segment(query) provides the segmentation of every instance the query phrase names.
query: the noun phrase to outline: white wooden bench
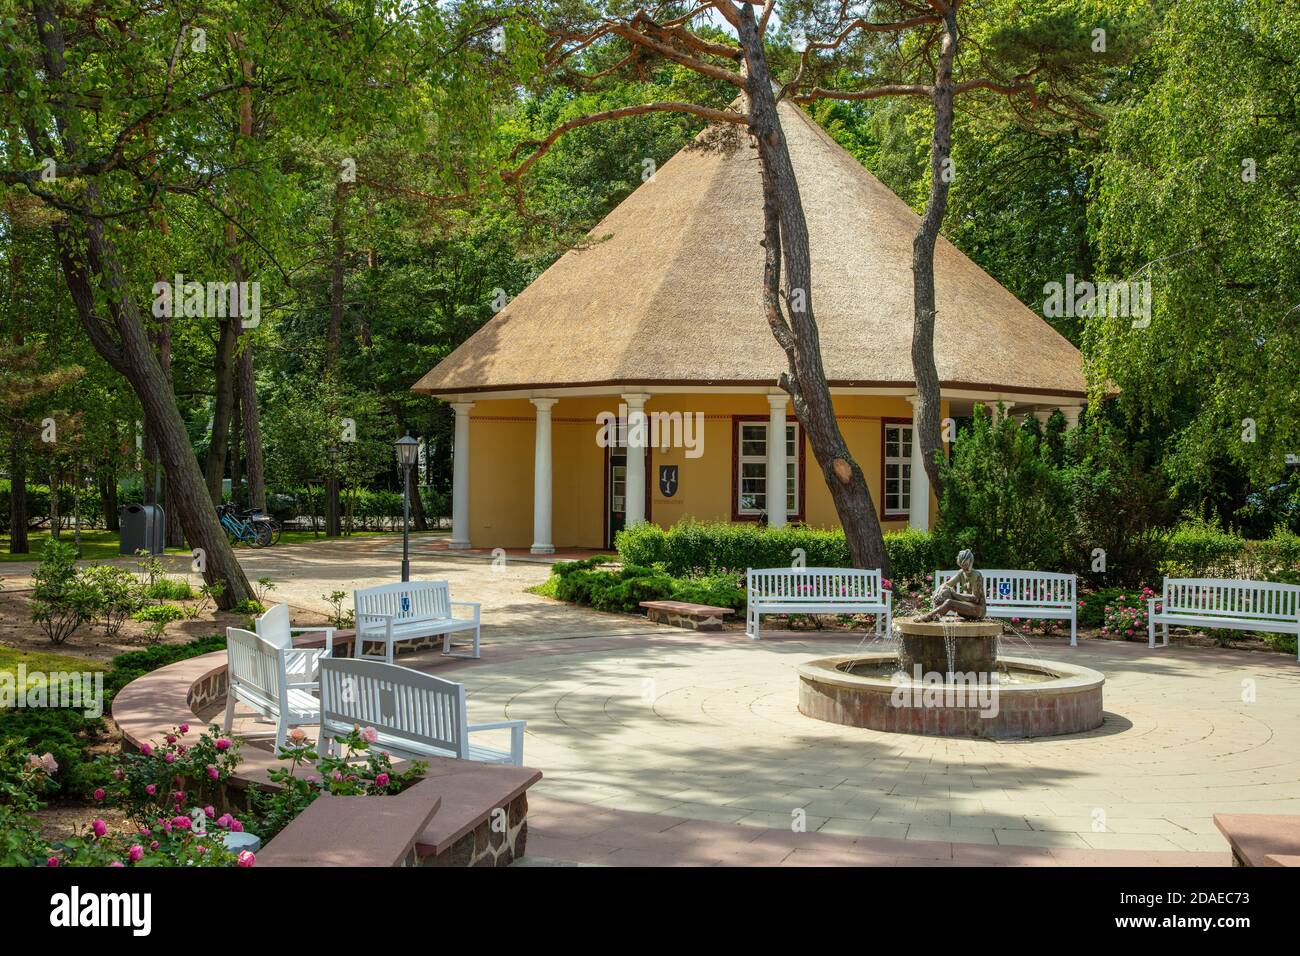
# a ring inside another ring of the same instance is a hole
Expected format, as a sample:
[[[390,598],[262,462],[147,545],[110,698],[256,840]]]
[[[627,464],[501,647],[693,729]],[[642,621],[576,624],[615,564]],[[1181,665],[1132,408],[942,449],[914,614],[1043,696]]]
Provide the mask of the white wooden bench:
[[[410,760],[439,756],[522,767],[525,720],[511,720],[479,724],[468,724],[465,685],[389,663],[371,660],[325,658],[320,662],[321,693],[319,753],[334,753],[334,737],[346,735],[357,726],[375,729],[379,736],[375,746],[396,756]],[[491,730],[510,730],[511,742],[509,751],[470,743],[470,734]]]
[[[266,610],[263,614],[256,618],[254,623],[256,634],[276,648],[293,649],[293,634],[324,632],[324,653],[327,657],[332,655],[335,628],[326,626],[292,628],[288,603],[279,603]],[[295,675],[302,673],[311,666],[312,659],[311,655],[302,651],[297,651],[287,655],[288,673]]]
[[[378,657],[362,654],[364,642],[384,643],[385,649],[384,660],[391,664],[394,657],[394,644],[398,641],[443,636],[443,654],[450,656],[477,659],[480,655],[480,623],[481,605],[477,602],[454,602],[450,600],[448,581],[413,581],[362,589],[354,591],[356,630],[354,657]],[[452,653],[453,635],[473,631],[472,653]],[[472,608],[472,618],[453,617],[452,607]]]
[[[1156,648],[1156,623],[1161,625],[1163,647],[1169,644],[1169,624],[1216,628],[1296,634],[1300,641],[1300,585],[1232,579],[1190,579],[1164,578],[1162,598],[1148,598],[1148,643],[1150,648]],[[1296,656],[1300,660],[1300,646]]]
[[[1016,618],[1047,618],[1068,620],[1070,624],[1070,644],[1077,647],[1077,575],[1069,573],[1001,569],[979,570],[983,580],[986,605],[985,617],[1011,619]],[[959,571],[934,571],[934,587],[935,591]]]
[[[276,724],[276,748],[284,748],[287,732],[292,727],[317,723],[320,718],[320,702],[311,692],[319,687],[316,679],[321,661],[327,659],[325,649],[278,647],[249,631],[237,628],[227,628],[228,683],[224,730],[231,732],[237,702],[245,704]]]
[[[882,576],[879,570],[840,568],[770,568],[746,570],[747,602],[746,634],[755,640],[760,640],[760,618],[762,614],[869,613],[876,615],[876,633],[887,639],[892,638],[892,593],[882,588]]]

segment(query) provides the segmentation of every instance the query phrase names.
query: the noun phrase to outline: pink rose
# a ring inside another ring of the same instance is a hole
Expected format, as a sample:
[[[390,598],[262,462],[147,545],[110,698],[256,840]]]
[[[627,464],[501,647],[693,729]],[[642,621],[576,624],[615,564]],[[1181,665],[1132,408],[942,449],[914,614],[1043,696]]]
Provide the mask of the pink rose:
[[[165,738],[168,744],[175,744],[177,741],[177,737],[172,734],[167,734]]]
[[[96,837],[103,837],[107,831],[107,826],[105,821],[101,819],[97,819],[92,822],[92,829]]]
[[[232,819],[230,826],[231,832],[244,832],[244,825],[237,819]]]
[[[104,801],[106,794],[102,788],[98,788],[94,790],[93,796],[94,800],[99,801]]]
[[[120,768],[116,768],[113,772],[113,776],[115,780],[119,781],[123,779],[124,775]]]
[[[384,788],[388,786],[390,779],[389,775],[386,773],[381,773],[376,776],[375,781],[376,785],[381,788]]]
[[[169,752],[164,755],[164,762],[169,765],[175,763],[175,754]]]
[[[211,765],[207,767],[207,774],[210,779],[215,780],[219,779],[219,772],[216,767]]]
[[[109,865],[110,868],[124,868],[125,864],[117,860],[113,860]]]
[[[178,728],[183,735],[189,732],[189,725],[186,723],[182,723]]]
[[[157,789],[156,785],[152,784],[148,784],[145,789],[147,794],[150,796],[156,795]]]
[[[130,847],[128,855],[131,862],[139,862],[142,858],[144,854],[143,847],[137,844]]]
[[[251,851],[245,850],[239,853],[237,859],[237,866],[244,868],[248,868],[253,866],[255,862],[255,856]]]
[[[379,737],[378,732],[372,727],[366,727],[361,733],[362,738],[366,743],[371,744],[376,743]]]
[[[153,749],[150,744],[146,743],[142,743],[140,746],[140,753],[145,756],[151,756],[153,752]]]
[[[229,813],[225,813],[215,821],[217,825],[224,828],[228,828],[231,824],[233,818]]]
[[[151,841],[150,848],[152,850],[157,850],[160,846],[159,842],[155,840],[156,841]]]
[[[216,739],[215,746],[218,751],[224,751],[229,749],[231,745],[231,741],[225,737]]]
[[[59,767],[55,759],[48,751],[41,756],[41,763],[43,768],[48,774],[52,774],[58,771]]]
[[[208,805],[203,808],[205,813],[206,817],[210,819],[214,818],[215,814],[214,806]]]
[[[54,856],[47,857],[47,867],[57,867],[61,864],[58,858]]]

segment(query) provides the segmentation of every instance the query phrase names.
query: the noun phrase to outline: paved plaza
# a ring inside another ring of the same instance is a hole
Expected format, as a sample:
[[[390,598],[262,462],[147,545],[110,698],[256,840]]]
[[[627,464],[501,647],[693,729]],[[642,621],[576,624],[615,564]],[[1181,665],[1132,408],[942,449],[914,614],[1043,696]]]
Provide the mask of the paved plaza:
[[[796,711],[798,664],[858,648],[860,637],[813,632],[773,632],[757,644],[737,632],[704,635],[551,602],[523,591],[548,576],[546,563],[443,553],[426,544],[415,551],[413,577],[449,579],[455,599],[482,599],[485,628],[482,661],[452,664],[434,651],[402,656],[401,663],[438,672],[450,671],[469,688],[471,721],[527,719],[526,762],[546,775],[535,788],[529,856],[580,862],[694,862],[704,845],[722,862],[742,850],[762,862],[798,861],[797,851],[871,858],[989,861],[1000,848],[1015,848],[1014,862],[1227,862],[1226,845],[1211,821],[1215,812],[1300,813],[1300,665],[1286,656],[1199,648],[1147,650],[1145,644],[1084,640],[1077,649],[1060,640],[1015,641],[1014,655],[1077,662],[1105,673],[1105,724],[1087,735],[1000,742],[888,734],[818,722]],[[320,592],[392,580],[393,544],[355,542],[251,552],[245,562],[251,574],[276,579],[278,598],[320,610]]]

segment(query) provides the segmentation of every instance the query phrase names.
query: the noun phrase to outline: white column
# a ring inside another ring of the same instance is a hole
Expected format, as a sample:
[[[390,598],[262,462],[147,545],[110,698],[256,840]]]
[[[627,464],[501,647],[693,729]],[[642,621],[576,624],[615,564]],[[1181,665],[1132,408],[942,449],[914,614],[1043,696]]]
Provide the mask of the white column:
[[[535,398],[530,400],[536,408],[534,478],[534,538],[530,551],[534,554],[551,554],[555,551],[552,539],[552,432],[551,409],[558,400],[551,398]]]
[[[1076,406],[1060,408],[1066,420],[1066,431],[1077,428],[1082,407]]]
[[[770,408],[767,448],[766,479],[766,492],[768,527],[783,528],[787,522],[787,487],[786,418],[787,394],[767,395]]]
[[[1053,412],[1054,411],[1051,409],[1035,411],[1033,414],[1040,424],[1045,428]]]
[[[470,421],[469,414],[474,402],[458,402],[451,404],[455,414],[453,457],[452,536],[450,547],[454,549],[465,549],[471,546],[469,531],[470,439]]]
[[[621,396],[627,407],[627,444],[625,526],[630,528],[645,522],[646,473],[645,468],[645,452],[648,442],[648,425],[645,412],[645,405],[650,395],[642,393],[634,393]]]
[[[1001,420],[1003,416],[1010,417],[1015,406],[1015,402],[1001,402],[1002,408],[1002,414],[999,413],[999,402],[995,401],[990,403],[991,421],[992,425],[997,425]]]
[[[919,396],[910,396],[908,400],[912,406],[912,441],[911,445],[909,527],[928,532],[929,522],[930,487],[924,464],[924,455],[921,449],[920,434],[920,423],[918,417],[920,402]]]

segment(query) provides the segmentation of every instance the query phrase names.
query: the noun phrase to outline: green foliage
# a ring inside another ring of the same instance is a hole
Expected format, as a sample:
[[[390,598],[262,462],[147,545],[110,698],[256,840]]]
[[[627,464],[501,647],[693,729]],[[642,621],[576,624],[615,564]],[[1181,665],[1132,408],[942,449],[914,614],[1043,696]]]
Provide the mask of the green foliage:
[[[147,586],[144,592],[145,597],[152,600],[167,601],[190,600],[196,598],[192,587],[187,580],[183,579],[164,577]]]
[[[103,628],[106,636],[111,637],[117,635],[123,622],[140,608],[142,600],[141,588],[137,579],[130,571],[115,565],[98,565],[85,569],[82,573],[82,579],[94,594],[94,618]]]
[[[979,404],[970,429],[962,431],[953,445],[950,460],[942,464],[943,494],[940,503],[940,522],[934,536],[940,554],[956,555],[962,548],[974,549],[978,566],[1058,571],[1063,562],[1070,504],[1064,476],[1048,460],[1048,445],[1032,430],[1005,416],[994,426]]]
[[[335,738],[337,755],[319,755],[308,735],[300,729],[290,730],[285,747],[278,751],[277,759],[288,762],[288,767],[271,769],[267,774],[277,790],[252,790],[249,796],[251,810],[255,820],[254,831],[265,840],[271,839],[320,796],[324,794],[340,796],[380,796],[398,793],[423,776],[427,769],[427,761],[414,761],[400,771],[395,770],[390,756],[381,749],[373,749],[378,738],[374,729],[357,727],[351,733]],[[314,763],[314,772],[308,777],[298,776],[309,762]]]
[[[97,609],[97,598],[95,592],[78,574],[75,564],[75,553],[71,546],[51,538],[46,543],[40,564],[33,574],[34,585],[31,604],[33,622],[39,623],[52,644],[61,645],[84,623],[92,619]]]
[[[141,608],[132,615],[132,619],[139,622],[156,623],[165,624],[184,619],[186,615],[184,610],[178,606],[170,604],[149,605]]]
[[[1192,518],[1181,524],[1164,541],[1164,559],[1160,565],[1161,574],[1171,577],[1194,577],[1227,578],[1236,576],[1238,566],[1246,551],[1246,542],[1236,535],[1223,531],[1215,524],[1205,520]]]

